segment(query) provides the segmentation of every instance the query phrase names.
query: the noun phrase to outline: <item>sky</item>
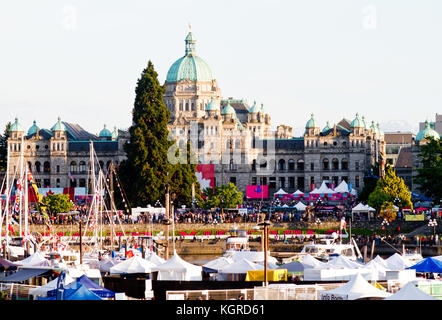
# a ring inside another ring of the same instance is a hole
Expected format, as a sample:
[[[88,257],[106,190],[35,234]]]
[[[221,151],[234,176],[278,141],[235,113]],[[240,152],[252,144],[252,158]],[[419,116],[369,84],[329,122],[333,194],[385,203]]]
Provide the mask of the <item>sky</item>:
[[[442,0],[226,0],[173,0],[153,1],[139,0],[123,1],[101,0],[46,0],[32,1],[20,0],[0,2],[0,131],[17,117],[26,132],[35,119],[40,128],[51,128],[60,116],[63,121],[77,123],[91,133],[98,133],[103,127],[124,129],[130,127],[136,82],[148,61],[152,61],[162,84],[172,63],[184,55],[184,40],[190,25],[196,40],[196,53],[211,66],[224,98],[231,97],[264,104],[271,117],[273,127],[282,124],[292,126],[296,134],[301,134],[312,113],[322,128],[329,120],[332,126],[343,118],[353,120],[357,112],[369,122],[377,121],[385,132],[396,130],[417,132],[419,122],[434,121],[435,113],[442,113],[442,44],[440,37],[442,26]]]

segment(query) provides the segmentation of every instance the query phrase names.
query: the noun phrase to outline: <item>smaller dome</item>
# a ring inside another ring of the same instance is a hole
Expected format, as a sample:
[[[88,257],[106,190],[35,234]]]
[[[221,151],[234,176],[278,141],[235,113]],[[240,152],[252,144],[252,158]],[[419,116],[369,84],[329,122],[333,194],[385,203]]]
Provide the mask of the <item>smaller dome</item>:
[[[207,105],[205,110],[208,111],[219,111],[220,109],[218,105],[214,99],[212,98],[214,97],[212,97],[210,102]]]
[[[440,135],[434,130],[430,127],[430,124],[427,119],[425,122],[425,127],[423,130],[419,131],[415,139],[416,141],[420,141],[424,139],[431,138],[438,140],[440,139]]]
[[[311,128],[315,128],[317,127],[316,124],[314,117],[313,113],[312,115],[311,113],[311,118],[306,124],[306,129]]]
[[[259,107],[256,103],[256,101],[254,101],[254,103],[252,107],[250,108],[249,113],[256,113],[261,112],[261,108],[259,108]]]
[[[379,123],[377,123],[376,128],[377,128],[378,134],[382,135],[383,134],[385,133],[380,129]]]
[[[359,117],[359,114],[357,113],[355,118],[351,123],[351,128],[357,128],[364,127],[363,123],[362,122]]]
[[[370,128],[373,132],[374,133],[378,133],[377,129],[374,123],[374,121],[372,121],[371,124]]]
[[[115,126],[113,131],[112,134],[112,140],[116,140],[118,137],[118,130],[116,126]]]
[[[22,132],[24,131],[22,126],[21,125],[18,121],[18,119],[16,116],[15,121],[10,127],[10,132]]]
[[[104,128],[100,131],[99,136],[100,137],[112,137],[112,133],[107,129],[105,124],[104,123]]]
[[[233,114],[237,115],[236,114],[235,110],[230,104],[230,103],[229,101],[225,107],[224,107],[222,111],[222,115]]]
[[[62,118],[58,117],[58,121],[57,122],[51,129],[51,131],[66,131],[66,128],[62,121],[61,123],[61,119]]]
[[[365,120],[365,116],[362,116],[362,125],[364,129],[367,129],[367,125]]]
[[[38,133],[37,132],[40,128],[36,125],[36,121],[34,119],[33,124],[28,130],[27,134],[28,136],[31,135]]]

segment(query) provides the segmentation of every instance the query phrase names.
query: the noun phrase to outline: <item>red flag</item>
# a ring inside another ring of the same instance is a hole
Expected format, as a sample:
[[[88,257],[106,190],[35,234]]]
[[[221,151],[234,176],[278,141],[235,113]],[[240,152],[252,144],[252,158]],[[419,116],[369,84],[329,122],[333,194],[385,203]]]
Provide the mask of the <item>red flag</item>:
[[[8,229],[13,235],[15,233],[14,230],[13,226],[9,223],[8,228]]]
[[[130,258],[134,256],[134,252],[133,254],[132,250],[126,252],[126,257],[129,258]]]
[[[346,222],[344,216],[341,220],[340,226],[340,230],[344,229],[346,226]]]

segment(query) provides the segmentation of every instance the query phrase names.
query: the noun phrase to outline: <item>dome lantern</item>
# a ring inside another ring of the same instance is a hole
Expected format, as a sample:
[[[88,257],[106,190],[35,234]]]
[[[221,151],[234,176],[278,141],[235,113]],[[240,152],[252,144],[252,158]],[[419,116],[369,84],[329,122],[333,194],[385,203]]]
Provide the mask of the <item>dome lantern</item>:
[[[420,141],[428,138],[432,138],[436,140],[440,140],[440,136],[436,131],[431,128],[430,124],[427,119],[425,122],[425,127],[422,131],[421,129],[416,136],[415,141],[419,142]]]

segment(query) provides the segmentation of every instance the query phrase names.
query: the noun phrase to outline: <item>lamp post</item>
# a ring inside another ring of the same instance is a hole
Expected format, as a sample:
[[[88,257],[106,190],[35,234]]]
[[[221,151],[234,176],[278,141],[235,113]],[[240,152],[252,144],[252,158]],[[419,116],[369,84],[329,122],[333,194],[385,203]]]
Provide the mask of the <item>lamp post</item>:
[[[433,227],[433,236],[435,235],[435,231],[437,224],[437,223],[436,219],[430,219],[428,225],[429,227]]]
[[[269,286],[268,285],[268,281],[267,268],[268,268],[267,264],[267,260],[268,242],[268,227],[270,226],[270,222],[267,220],[266,220],[259,224],[258,225],[262,227],[264,231],[264,239],[263,237],[264,245],[264,279],[265,287]]]

